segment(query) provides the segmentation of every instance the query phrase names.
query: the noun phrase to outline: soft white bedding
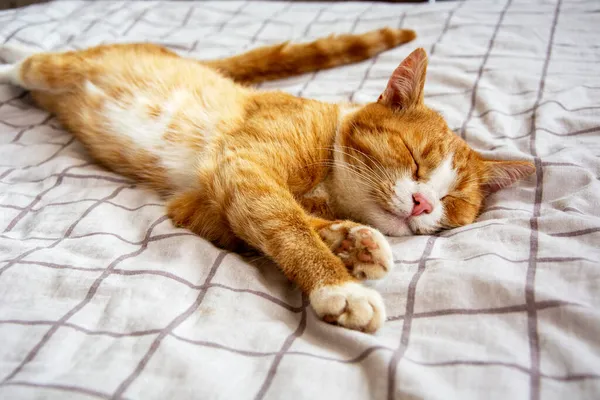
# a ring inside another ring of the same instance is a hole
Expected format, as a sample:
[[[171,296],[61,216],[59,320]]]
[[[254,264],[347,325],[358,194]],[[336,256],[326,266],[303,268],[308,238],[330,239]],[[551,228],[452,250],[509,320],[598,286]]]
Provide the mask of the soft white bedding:
[[[431,54],[426,98],[471,145],[487,156],[535,160],[537,175],[489,198],[486,209],[475,224],[439,235],[391,239],[397,268],[378,288],[384,294],[390,321],[374,336],[320,323],[299,292],[264,259],[248,260],[215,248],[201,239],[170,225],[159,197],[98,166],[52,117],[34,108],[20,90],[0,84],[0,398],[81,398],[180,399],[185,398],[384,399],[401,398],[520,399],[597,398],[600,391],[600,70],[600,8],[595,0],[468,1],[417,5],[375,3],[213,2],[58,2],[0,12],[0,41],[26,44],[43,49],[80,48],[104,42],[153,41],[198,59],[229,55],[254,46],[289,39],[305,40],[332,33],[364,31],[389,25],[414,28],[420,37],[414,42],[360,64],[262,85],[325,100],[373,101],[400,60],[419,45]]]

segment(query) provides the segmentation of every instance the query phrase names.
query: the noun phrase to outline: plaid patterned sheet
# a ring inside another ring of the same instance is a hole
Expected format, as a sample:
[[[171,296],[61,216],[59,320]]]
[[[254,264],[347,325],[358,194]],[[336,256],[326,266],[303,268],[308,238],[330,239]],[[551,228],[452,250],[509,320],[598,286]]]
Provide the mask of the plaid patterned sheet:
[[[537,175],[488,199],[486,210],[475,224],[438,235],[392,239],[397,269],[377,287],[384,295],[390,321],[374,336],[321,324],[301,295],[264,258],[248,259],[216,249],[205,241],[170,225],[159,197],[96,165],[51,116],[32,107],[25,93],[9,86],[0,87],[0,398],[78,399],[99,398],[157,399],[178,398],[398,399],[402,398],[519,399],[597,398],[600,388],[600,70],[600,14],[596,0],[474,0],[421,5],[373,3],[215,2],[55,2],[0,13],[0,40],[48,49],[80,48],[105,42],[154,41],[191,57],[212,58],[287,39],[310,39],[336,32],[359,32],[388,25],[414,28],[419,34],[417,41],[360,64],[262,85],[313,98],[365,102],[375,99],[398,62],[418,45],[426,48],[431,57],[426,91],[429,104],[442,111],[455,131],[486,156],[535,160]]]

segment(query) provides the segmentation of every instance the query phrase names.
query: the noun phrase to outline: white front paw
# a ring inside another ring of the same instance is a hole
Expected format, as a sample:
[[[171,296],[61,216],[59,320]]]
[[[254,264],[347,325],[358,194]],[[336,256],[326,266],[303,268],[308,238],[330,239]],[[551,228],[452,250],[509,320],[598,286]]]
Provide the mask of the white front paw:
[[[380,294],[374,290],[365,287],[360,284],[353,282],[350,282],[339,285],[330,285],[321,287],[312,291],[309,297],[312,306],[320,318],[327,322],[336,324],[348,328],[368,332],[374,332],[382,326],[386,318],[385,307]]]

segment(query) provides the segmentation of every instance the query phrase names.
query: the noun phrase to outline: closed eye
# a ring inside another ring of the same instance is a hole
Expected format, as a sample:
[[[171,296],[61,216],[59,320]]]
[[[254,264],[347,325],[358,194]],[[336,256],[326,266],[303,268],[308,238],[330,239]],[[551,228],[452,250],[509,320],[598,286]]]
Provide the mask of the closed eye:
[[[412,159],[413,163],[415,167],[415,170],[413,174],[414,179],[417,180],[419,179],[419,165],[416,160],[414,156],[411,151],[407,148],[408,151]]]
[[[419,164],[415,162],[413,157],[413,161],[415,165],[414,179],[417,180],[419,179]]]
[[[411,157],[415,167],[415,170],[413,174],[414,179],[417,180],[419,179],[419,165],[416,160],[411,150],[410,149],[403,140],[404,147],[405,147]]]

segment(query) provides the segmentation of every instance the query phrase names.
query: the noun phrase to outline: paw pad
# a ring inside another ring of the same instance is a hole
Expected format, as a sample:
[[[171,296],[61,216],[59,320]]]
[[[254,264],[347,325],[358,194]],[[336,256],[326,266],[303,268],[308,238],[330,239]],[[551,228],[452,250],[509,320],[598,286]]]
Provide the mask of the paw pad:
[[[335,224],[336,229],[328,228],[321,231],[321,237],[330,244],[333,252],[340,258],[351,273],[357,278],[362,280],[367,279],[380,279],[390,271],[393,265],[393,260],[391,250],[384,236],[378,231],[372,228],[356,224],[349,222]],[[339,226],[344,224],[349,226]]]

